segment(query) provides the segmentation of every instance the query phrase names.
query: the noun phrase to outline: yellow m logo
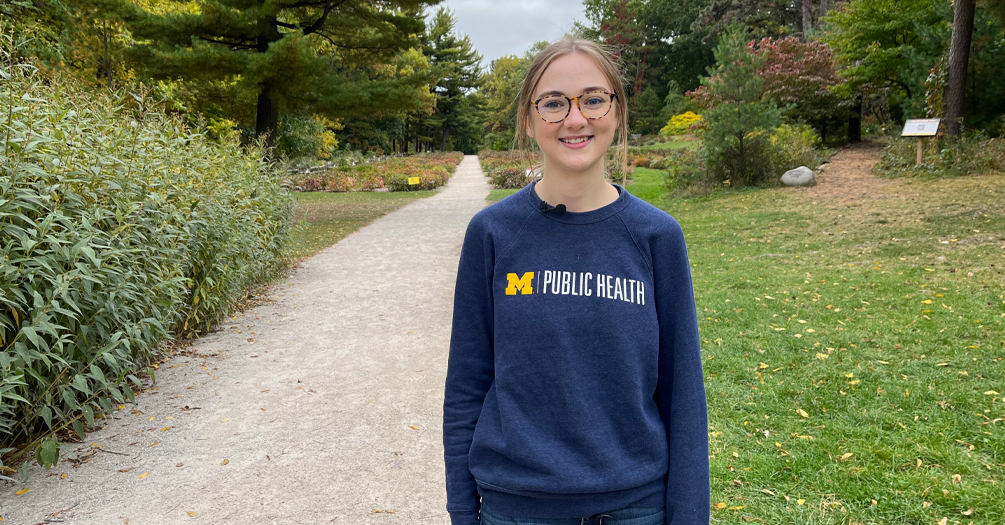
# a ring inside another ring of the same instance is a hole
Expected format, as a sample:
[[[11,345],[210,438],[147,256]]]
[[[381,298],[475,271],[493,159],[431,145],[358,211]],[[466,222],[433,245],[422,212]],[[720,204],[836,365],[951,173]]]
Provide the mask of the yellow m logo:
[[[533,294],[533,288],[532,281],[534,277],[534,272],[527,272],[518,278],[517,273],[508,273],[507,276],[508,286],[505,291],[506,295],[516,295],[518,290],[525,295]]]

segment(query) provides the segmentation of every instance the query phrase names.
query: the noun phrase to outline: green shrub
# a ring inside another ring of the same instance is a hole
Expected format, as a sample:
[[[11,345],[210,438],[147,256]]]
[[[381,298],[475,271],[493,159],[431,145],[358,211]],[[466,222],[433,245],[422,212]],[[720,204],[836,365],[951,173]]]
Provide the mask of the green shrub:
[[[285,116],[281,119],[278,131],[276,150],[283,158],[293,161],[313,162],[330,159],[338,146],[338,141],[332,128],[337,127],[333,123],[319,116],[307,114]]]
[[[535,160],[528,157],[516,150],[497,151],[493,150],[483,150],[478,153],[480,163],[483,171],[496,189],[514,189],[523,188],[534,178],[527,176],[527,171]]]
[[[164,340],[203,332],[226,315],[231,305],[251,286],[268,279],[285,266],[281,251],[287,238],[294,201],[256,149],[243,150],[232,135],[217,142],[198,132],[186,131],[180,121],[152,108],[144,93],[86,93],[58,78],[39,78],[30,64],[8,65],[9,41],[0,44],[0,112],[7,121],[0,153],[0,406],[0,454],[11,452],[14,444],[25,445],[14,456],[35,449],[42,464],[51,467],[59,450],[54,440],[38,439],[71,427],[80,439],[98,415],[112,413],[112,404],[133,400],[133,389],[142,385],[134,373],[157,357]]]
[[[928,176],[937,177],[976,174],[992,171],[1005,171],[1005,138],[988,138],[980,134],[976,134],[953,140],[942,139],[937,142],[926,137],[923,152],[923,163],[917,166],[917,139],[913,137],[909,138],[893,137],[887,139],[881,158],[874,168],[875,172],[888,177],[905,176]]]
[[[671,152],[659,162],[659,168],[667,171],[666,185],[669,192],[675,195],[701,194],[711,192],[718,187],[718,181],[708,168],[705,158],[706,152],[704,148],[693,149],[687,148],[681,148]]]
[[[788,170],[803,166],[813,169],[822,162],[824,155],[819,148],[820,140],[815,130],[810,126],[803,124],[794,126],[787,124],[782,124],[772,132],[769,138],[769,142],[773,151],[774,157],[773,161],[775,174],[780,175]]]
[[[491,182],[496,189],[517,189],[522,188],[531,182],[534,179],[528,175],[527,168],[521,167],[502,167],[493,171],[491,177]]]

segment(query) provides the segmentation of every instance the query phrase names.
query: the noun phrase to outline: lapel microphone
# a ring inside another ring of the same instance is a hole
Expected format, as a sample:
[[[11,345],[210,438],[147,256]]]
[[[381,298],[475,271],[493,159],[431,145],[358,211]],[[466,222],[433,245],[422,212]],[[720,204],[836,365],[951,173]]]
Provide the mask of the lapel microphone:
[[[566,206],[563,204],[557,204],[554,208],[554,212],[559,215],[565,214],[566,210]],[[541,210],[544,214],[551,210],[549,210],[548,205],[545,201],[542,200],[541,205]]]

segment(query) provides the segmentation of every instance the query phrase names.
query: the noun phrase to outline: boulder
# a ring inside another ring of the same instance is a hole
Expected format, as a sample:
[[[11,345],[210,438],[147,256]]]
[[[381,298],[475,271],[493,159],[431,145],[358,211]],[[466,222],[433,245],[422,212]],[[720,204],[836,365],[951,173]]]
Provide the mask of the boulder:
[[[804,166],[800,166],[800,167],[787,171],[782,175],[781,180],[782,183],[787,186],[811,186],[816,185],[816,181],[814,171]]]

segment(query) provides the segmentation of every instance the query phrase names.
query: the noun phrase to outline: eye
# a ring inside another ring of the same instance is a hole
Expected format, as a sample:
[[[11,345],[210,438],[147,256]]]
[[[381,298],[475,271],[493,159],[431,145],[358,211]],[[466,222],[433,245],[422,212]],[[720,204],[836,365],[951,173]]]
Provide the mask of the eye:
[[[558,99],[550,99],[543,101],[538,106],[547,110],[559,110],[564,109],[566,104],[564,100]]]
[[[586,99],[586,103],[587,105],[596,106],[604,103],[605,101],[604,99],[598,96],[592,96]]]

